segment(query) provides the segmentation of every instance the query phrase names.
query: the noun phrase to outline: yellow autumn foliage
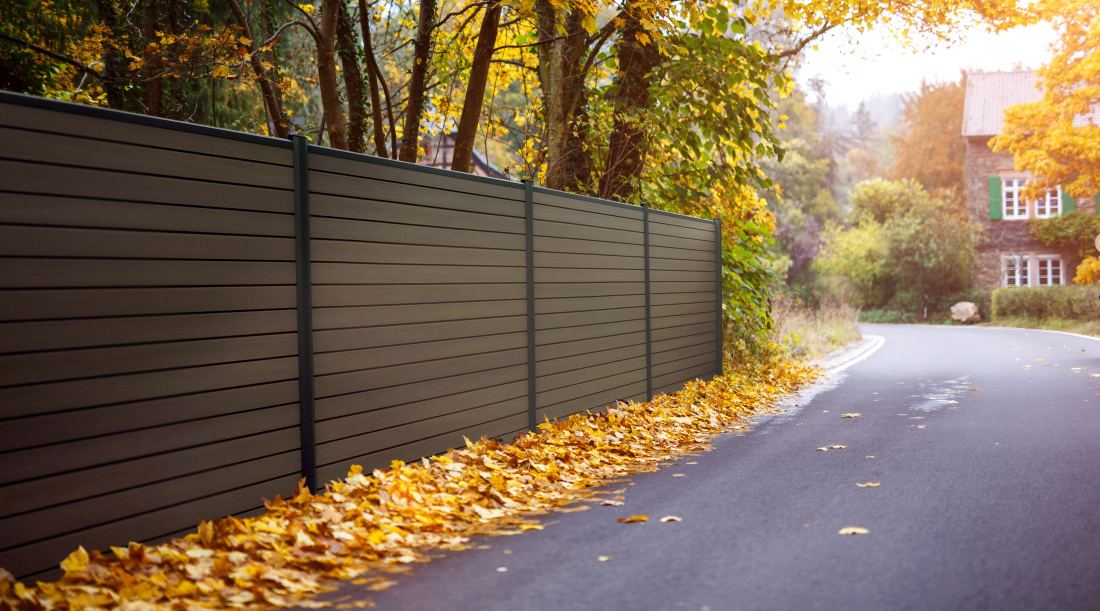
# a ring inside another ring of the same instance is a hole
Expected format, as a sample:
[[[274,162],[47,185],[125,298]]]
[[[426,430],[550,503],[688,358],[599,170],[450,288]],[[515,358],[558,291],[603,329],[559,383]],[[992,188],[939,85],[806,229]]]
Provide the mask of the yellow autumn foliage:
[[[112,555],[78,549],[61,564],[66,573],[59,581],[26,586],[0,569],[0,608],[23,611],[96,609],[134,611],[218,608],[260,609],[292,606],[313,607],[326,606],[309,596],[333,588],[335,580],[355,579],[356,584],[375,591],[393,584],[386,576],[410,562],[423,561],[429,549],[461,549],[474,534],[508,534],[539,528],[535,516],[596,495],[592,488],[617,477],[657,469],[662,461],[707,448],[708,440],[725,431],[747,428],[745,418],[773,405],[776,399],[815,378],[817,371],[797,361],[772,360],[732,371],[709,382],[692,381],[679,393],[658,396],[648,403],[618,403],[599,413],[587,413],[539,425],[537,432],[521,434],[511,445],[485,439],[410,465],[395,460],[391,468],[366,474],[356,465],[344,481],[330,483],[320,495],[300,487],[289,499],[274,498],[263,515],[203,522],[195,533],[154,547],[137,544],[112,549]],[[627,521],[645,521],[643,515]]]
[[[1086,285],[1095,283],[1100,280],[1100,259],[1093,256],[1088,256],[1077,267],[1075,276],[1073,280],[1075,284],[1082,285]]]

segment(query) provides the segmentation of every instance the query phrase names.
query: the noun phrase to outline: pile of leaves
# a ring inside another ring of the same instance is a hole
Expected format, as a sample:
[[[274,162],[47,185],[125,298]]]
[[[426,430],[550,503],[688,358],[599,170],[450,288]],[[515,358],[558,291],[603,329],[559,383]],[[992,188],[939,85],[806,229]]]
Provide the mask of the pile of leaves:
[[[333,588],[336,580],[349,580],[368,589],[382,589],[393,583],[387,577],[397,567],[423,559],[431,549],[461,549],[472,534],[512,534],[541,527],[533,517],[598,493],[593,487],[632,473],[654,470],[673,457],[708,448],[707,442],[722,432],[747,427],[745,417],[771,407],[777,398],[815,378],[815,370],[796,361],[772,360],[749,369],[741,368],[709,382],[693,381],[678,393],[659,396],[649,403],[619,403],[604,412],[575,415],[567,420],[541,423],[537,432],[523,434],[509,445],[486,439],[412,465],[395,461],[390,469],[367,475],[355,466],[345,481],[330,483],[323,494],[312,494],[302,486],[292,498],[269,501],[264,515],[243,519],[232,517],[201,524],[196,533],[154,547],[133,543],[108,555],[79,548],[60,564],[65,573],[58,582],[25,586],[0,569],[0,607],[20,610],[113,609],[140,611],[218,608],[322,607],[327,604],[310,596]]]

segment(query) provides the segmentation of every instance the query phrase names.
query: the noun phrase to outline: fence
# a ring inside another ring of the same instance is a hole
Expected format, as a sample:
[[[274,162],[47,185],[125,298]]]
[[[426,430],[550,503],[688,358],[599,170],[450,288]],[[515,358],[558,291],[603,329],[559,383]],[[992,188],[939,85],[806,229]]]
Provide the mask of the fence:
[[[719,228],[711,221],[311,146],[301,138],[285,141],[4,93],[0,98],[0,565],[27,579],[45,575],[76,545],[97,548],[180,535],[203,519],[258,511],[263,499],[289,493],[303,475],[311,485],[344,476],[352,463],[374,467],[430,455],[462,444],[462,436],[509,438],[539,421],[676,389],[685,381],[721,372]]]

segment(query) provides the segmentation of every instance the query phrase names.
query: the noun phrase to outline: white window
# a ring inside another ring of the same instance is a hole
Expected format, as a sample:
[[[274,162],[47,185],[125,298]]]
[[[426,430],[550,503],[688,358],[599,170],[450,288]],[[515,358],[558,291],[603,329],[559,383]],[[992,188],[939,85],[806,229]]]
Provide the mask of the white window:
[[[1037,266],[1037,284],[1040,286],[1046,286],[1059,285],[1063,284],[1062,262],[1060,255],[1039,255],[1036,260]]]
[[[1028,218],[1026,202],[1021,197],[1021,192],[1027,179],[1019,178],[1007,178],[1003,180],[1003,187],[1004,219],[1024,219]]]
[[[1061,193],[1060,186],[1055,189],[1048,191],[1046,195],[1038,199],[1035,204],[1035,218],[1049,218],[1061,215]]]
[[[1011,220],[1026,219],[1030,217],[1027,202],[1020,196],[1027,181],[1025,178],[1004,178],[1003,183],[1003,218]],[[1062,212],[1061,199],[1061,186],[1049,191],[1046,195],[1034,202],[1034,218],[1047,218],[1059,216]]]
[[[1029,257],[1025,255],[1020,256],[1005,256],[1003,259],[1004,281],[1004,286],[1009,287],[1029,286]]]

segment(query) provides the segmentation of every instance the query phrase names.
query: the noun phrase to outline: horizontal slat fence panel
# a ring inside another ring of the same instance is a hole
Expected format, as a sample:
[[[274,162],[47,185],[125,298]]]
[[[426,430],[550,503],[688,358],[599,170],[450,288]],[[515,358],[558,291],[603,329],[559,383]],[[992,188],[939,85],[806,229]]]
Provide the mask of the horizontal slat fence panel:
[[[97,550],[195,527],[197,521],[255,509],[265,497],[290,493],[299,475],[292,160],[288,143],[268,139],[228,137],[229,131],[180,129],[175,123],[140,124],[114,120],[115,113],[81,114],[0,102],[0,331],[0,543],[0,564],[23,576],[47,572],[78,545]]]
[[[639,207],[311,146],[299,135],[289,142],[0,92],[0,565],[22,578],[56,578],[58,562],[79,545],[100,550],[134,541],[155,542],[186,533],[203,519],[262,512],[264,498],[289,494],[303,476],[312,485],[345,476],[353,463],[368,470],[447,451],[482,435],[507,441],[537,422],[676,390],[686,381],[720,373],[718,232],[712,222]]]
[[[413,460],[461,445],[463,430],[495,435],[516,428],[511,422],[527,419],[522,385],[526,338],[524,194],[519,185],[478,183],[453,175],[433,174],[401,168],[380,168],[312,148],[309,179],[310,195],[319,205],[311,207],[317,422],[317,464],[321,478],[343,477],[353,463],[369,470],[387,465],[392,459]],[[466,387],[454,380],[470,380],[480,386]],[[371,294],[387,294],[384,306]]]

